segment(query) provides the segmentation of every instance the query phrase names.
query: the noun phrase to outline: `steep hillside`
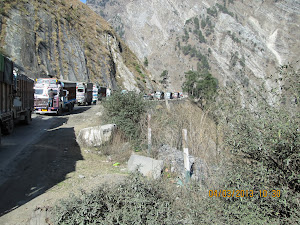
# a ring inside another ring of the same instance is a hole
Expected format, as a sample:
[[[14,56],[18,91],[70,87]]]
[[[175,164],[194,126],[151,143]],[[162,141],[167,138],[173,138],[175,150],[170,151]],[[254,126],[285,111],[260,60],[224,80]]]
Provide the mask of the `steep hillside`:
[[[263,83],[270,102],[277,101],[273,92],[280,92],[280,84],[276,81],[278,77],[271,77],[276,67],[289,62],[295,64],[299,60],[300,42],[299,38],[300,10],[300,2],[293,0],[252,0],[248,1],[222,0],[199,1],[195,0],[180,1],[174,0],[148,1],[136,0],[132,1],[126,0],[87,0],[87,5],[110,22],[129,46],[141,60],[148,59],[148,67],[158,82],[164,70],[168,71],[170,87],[174,90],[180,89],[184,79],[184,73],[190,70],[209,69],[212,74],[217,77],[222,85],[230,86],[234,84],[238,85],[242,102],[247,102],[247,90],[252,89],[258,89]]]
[[[75,81],[88,81],[97,82],[101,84],[115,89],[118,85],[129,90],[140,89],[151,89],[151,82],[148,78],[147,71],[145,71],[136,57],[117,35],[107,22],[78,0],[48,0],[30,1],[5,0],[0,2],[0,44],[1,50],[13,60],[24,73],[33,78],[40,77],[47,77],[47,75],[54,75],[64,79]]]

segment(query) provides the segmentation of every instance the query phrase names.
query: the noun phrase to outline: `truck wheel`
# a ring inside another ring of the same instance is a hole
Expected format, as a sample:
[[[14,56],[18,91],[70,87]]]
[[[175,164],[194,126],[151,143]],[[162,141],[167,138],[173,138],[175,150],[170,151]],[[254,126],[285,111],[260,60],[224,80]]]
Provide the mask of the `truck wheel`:
[[[27,112],[26,113],[24,123],[24,124],[29,125],[32,121],[31,112],[29,111]]]
[[[63,111],[61,106],[57,112],[58,117],[59,116],[62,115],[62,111]]]
[[[68,104],[68,112],[71,112],[72,110],[72,105],[70,104]]]
[[[86,103],[89,105],[91,105],[91,102]]]
[[[14,124],[13,120],[11,120],[5,124],[4,125],[2,128],[2,133],[6,135],[11,134],[13,130],[14,126]]]

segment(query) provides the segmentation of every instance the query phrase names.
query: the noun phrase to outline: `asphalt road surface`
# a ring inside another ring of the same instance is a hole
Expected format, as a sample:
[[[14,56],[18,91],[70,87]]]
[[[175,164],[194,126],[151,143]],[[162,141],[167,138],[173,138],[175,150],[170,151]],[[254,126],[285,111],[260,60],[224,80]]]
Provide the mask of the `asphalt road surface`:
[[[39,195],[43,193],[53,186],[65,179],[65,175],[75,170],[75,166],[77,161],[82,159],[79,147],[77,143],[73,125],[68,125],[68,121],[72,115],[83,113],[91,107],[75,107],[71,113],[66,113],[61,116],[33,115],[33,119],[31,125],[16,125],[12,134],[7,136],[2,136],[2,142],[0,148],[0,216],[5,214],[14,209],[24,204]]]

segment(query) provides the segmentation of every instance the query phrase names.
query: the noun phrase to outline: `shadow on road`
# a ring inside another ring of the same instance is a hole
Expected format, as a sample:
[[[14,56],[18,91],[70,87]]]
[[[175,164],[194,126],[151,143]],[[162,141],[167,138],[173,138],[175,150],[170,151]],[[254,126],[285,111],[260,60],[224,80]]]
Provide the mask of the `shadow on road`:
[[[83,159],[81,154],[79,145],[77,144],[74,129],[67,127],[60,127],[68,120],[65,118],[56,118],[55,123],[46,131],[42,135],[36,142],[27,146],[24,151],[32,152],[19,162],[9,178],[0,186],[0,216],[5,214],[18,207],[26,203],[36,197],[42,194],[55,185],[64,180],[67,174],[75,170],[76,162]]]
[[[65,112],[64,115],[67,114],[65,115],[75,114],[79,114],[84,112],[90,109],[92,107],[90,106],[75,106],[74,110],[70,112]]]

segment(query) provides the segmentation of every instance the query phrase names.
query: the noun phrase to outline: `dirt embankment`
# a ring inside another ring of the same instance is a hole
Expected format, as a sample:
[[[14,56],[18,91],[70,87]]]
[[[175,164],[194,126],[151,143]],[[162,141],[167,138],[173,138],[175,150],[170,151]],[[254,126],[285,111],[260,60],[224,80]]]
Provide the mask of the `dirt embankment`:
[[[53,206],[57,200],[66,197],[71,193],[79,193],[79,189],[90,190],[101,183],[114,181],[118,177],[122,176],[124,169],[122,166],[117,168],[112,166],[113,162],[103,156],[92,153],[90,150],[82,148],[76,143],[76,135],[80,129],[101,124],[101,116],[102,107],[100,104],[94,106],[78,107],[71,113],[67,113],[60,117],[44,116],[39,116],[35,117],[32,124],[28,128],[18,127],[10,140],[8,136],[4,138],[4,144],[0,150],[0,154],[8,150],[10,143],[16,143],[13,148],[20,151],[13,156],[14,159],[2,170],[2,181],[0,184],[0,224],[44,224],[51,223],[47,218],[49,215],[47,209]],[[27,134],[29,131],[33,133],[29,136],[35,136],[29,141],[20,142],[21,137]],[[39,131],[39,121],[49,120],[43,131]],[[23,132],[16,132],[21,128]]]

